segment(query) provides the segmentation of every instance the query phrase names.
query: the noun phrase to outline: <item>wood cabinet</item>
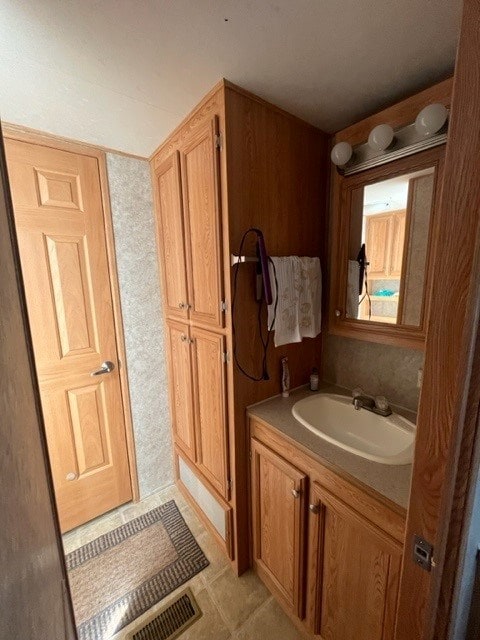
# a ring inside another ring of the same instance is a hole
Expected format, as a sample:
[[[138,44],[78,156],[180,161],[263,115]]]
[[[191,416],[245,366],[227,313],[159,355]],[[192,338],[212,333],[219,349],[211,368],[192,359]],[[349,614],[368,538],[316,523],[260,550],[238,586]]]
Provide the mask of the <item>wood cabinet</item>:
[[[267,356],[270,378],[257,383],[244,376],[234,364],[233,350],[235,344],[239,361],[256,378],[263,361],[263,344],[257,328],[259,308],[255,295],[254,263],[242,264],[234,283],[230,255],[238,253],[243,234],[251,227],[261,229],[270,255],[323,256],[328,165],[328,136],[314,127],[226,81],[221,81],[152,155],[151,168],[155,199],[159,263],[163,284],[163,310],[167,327],[174,446],[211,497],[201,503],[206,514],[213,502],[231,508],[231,544],[226,545],[238,574],[250,566],[248,478],[249,473],[245,415],[246,406],[278,393],[280,386],[280,356],[288,355],[293,386],[302,384],[320,359],[321,336],[293,345],[286,345],[280,354],[270,346]],[[252,233],[242,247],[245,255],[256,256]],[[201,498],[191,484],[191,498],[198,505]]]
[[[315,638],[329,640],[393,640],[406,516],[396,509],[327,467],[268,425],[250,418],[251,450],[251,514],[253,561],[255,570],[293,619]]]
[[[399,279],[401,275],[404,249],[406,211],[377,214],[366,217],[366,253],[369,264],[368,271],[368,279]]]
[[[175,443],[190,460],[195,463],[205,478],[225,500],[229,498],[229,479],[228,440],[226,408],[224,345],[224,337],[186,324],[169,320],[167,324],[168,346],[170,365],[170,395],[173,429]]]
[[[218,192],[219,187],[218,162],[218,121],[215,116],[187,138],[181,149],[181,165],[185,222],[185,239],[187,250],[190,317],[193,322],[215,328],[223,328],[224,318],[222,306],[223,297],[222,272],[221,222]]]
[[[304,601],[302,584],[305,548],[303,539],[305,515],[306,487],[306,475],[297,469],[256,440],[252,440],[251,447],[252,460],[251,474],[253,544],[254,560],[257,570],[266,582],[270,583],[279,594],[288,608],[299,617],[303,617]]]
[[[318,634],[325,640],[393,640],[395,617],[402,552],[402,545],[349,506],[314,482],[310,494],[310,576],[310,591],[313,595],[312,620],[314,633]]]
[[[190,337],[188,325],[171,321],[167,321],[167,342],[169,357],[170,402],[172,418],[172,424],[174,439],[177,444],[192,462],[196,460],[196,445],[194,424],[193,405]]]
[[[155,183],[157,198],[157,242],[163,258],[162,270],[163,298],[167,317],[187,319],[188,315],[188,301],[186,261],[184,243],[184,228],[181,189],[180,164],[179,152],[175,151],[158,168],[155,174]]]
[[[190,334],[191,338],[193,384],[195,413],[196,461],[198,467],[205,477],[218,491],[224,498],[229,499],[229,473],[228,440],[226,406],[225,357],[225,337],[202,329],[192,327]]]

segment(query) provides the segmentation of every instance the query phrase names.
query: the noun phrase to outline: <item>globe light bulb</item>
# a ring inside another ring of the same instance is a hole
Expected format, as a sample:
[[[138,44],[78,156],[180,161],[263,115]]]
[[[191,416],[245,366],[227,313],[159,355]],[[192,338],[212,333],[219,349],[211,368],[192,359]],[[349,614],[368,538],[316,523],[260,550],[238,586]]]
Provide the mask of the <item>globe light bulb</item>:
[[[371,148],[377,151],[383,151],[388,148],[391,144],[393,140],[394,136],[394,130],[390,125],[386,124],[380,124],[373,129],[370,133],[368,139],[368,143]]]
[[[352,156],[353,152],[352,146],[346,142],[341,142],[336,144],[333,148],[331,152],[331,159],[333,163],[337,166],[343,166],[348,163]]]
[[[444,105],[440,103],[434,103],[427,106],[420,111],[415,121],[415,127],[418,133],[426,137],[432,136],[440,130],[444,125],[448,116],[448,111]]]

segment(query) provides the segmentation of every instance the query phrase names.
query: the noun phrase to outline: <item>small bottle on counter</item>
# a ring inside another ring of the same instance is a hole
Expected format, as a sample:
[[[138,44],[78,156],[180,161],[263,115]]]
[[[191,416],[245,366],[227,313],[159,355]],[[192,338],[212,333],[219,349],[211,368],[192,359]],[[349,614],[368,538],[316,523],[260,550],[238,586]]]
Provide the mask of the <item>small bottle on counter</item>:
[[[313,367],[310,377],[310,390],[313,391],[318,391],[319,385],[319,375],[317,367]]]
[[[290,381],[290,376],[288,364],[288,358],[284,356],[281,360],[282,370],[281,386],[282,390],[282,397],[289,397]]]

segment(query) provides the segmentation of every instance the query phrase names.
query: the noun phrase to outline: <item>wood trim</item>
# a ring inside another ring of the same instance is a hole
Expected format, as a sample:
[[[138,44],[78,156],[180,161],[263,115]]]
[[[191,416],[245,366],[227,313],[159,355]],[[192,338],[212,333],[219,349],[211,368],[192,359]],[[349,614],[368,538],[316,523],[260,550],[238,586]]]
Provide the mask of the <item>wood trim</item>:
[[[23,132],[7,128],[6,137],[17,140],[96,158],[98,164],[101,192],[109,274],[115,329],[115,337],[119,361],[119,374],[123,406],[128,460],[133,502],[138,502],[140,498],[135,450],[135,443],[131,410],[124,334],[114,239],[113,228],[105,152],[97,147],[82,144],[44,134],[38,134],[33,131]]]
[[[99,166],[107,249],[107,255],[110,278],[110,287],[112,296],[116,343],[119,360],[119,373],[123,405],[123,412],[125,424],[127,450],[132,491],[132,500],[137,503],[140,499],[140,495],[136,457],[136,451],[130,398],[124,330],[115,247],[112,215],[110,201],[108,178],[106,166],[106,157],[104,151],[99,151]]]
[[[458,567],[459,542],[465,517],[465,499],[472,475],[472,443],[479,437],[477,419],[480,402],[480,354],[479,331],[480,281],[480,184],[477,177],[480,157],[480,6],[477,0],[464,0],[464,10],[455,76],[454,93],[446,157],[443,199],[439,212],[439,234],[429,331],[427,338],[424,378],[419,410],[411,496],[407,526],[407,548],[403,564],[399,610],[395,640],[443,640],[447,638],[453,584]],[[415,532],[434,544],[435,568],[430,574],[418,568],[411,559],[411,539]]]
[[[338,265],[330,270],[330,289],[328,323],[328,330],[330,334],[423,350],[429,314],[436,242],[438,234],[437,212],[441,204],[441,187],[443,178],[445,146],[442,146],[351,176],[343,177],[335,170],[332,180],[331,229],[331,265]],[[424,296],[420,326],[416,327],[388,324],[379,322],[348,319],[343,316],[346,303],[347,254],[351,209],[351,198],[354,189],[384,179],[388,179],[404,173],[420,170],[431,166],[435,166],[434,196],[430,219],[430,228],[425,271]],[[342,316],[338,317],[334,314],[337,309],[341,310]]]
[[[141,160],[148,160],[147,157],[137,155],[91,143],[80,141],[66,137],[60,136],[39,130],[20,125],[9,123],[3,123],[3,137],[46,146],[50,146],[59,149],[85,154],[85,149],[90,149],[94,151],[101,151],[105,153],[110,153]],[[74,149],[73,145],[77,146],[84,151]]]

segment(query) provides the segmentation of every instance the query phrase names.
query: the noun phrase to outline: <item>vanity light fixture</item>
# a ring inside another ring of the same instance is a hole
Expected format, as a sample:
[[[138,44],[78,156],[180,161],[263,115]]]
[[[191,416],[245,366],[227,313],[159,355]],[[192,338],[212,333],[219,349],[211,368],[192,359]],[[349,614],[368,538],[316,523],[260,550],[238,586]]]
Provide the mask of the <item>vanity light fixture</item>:
[[[395,129],[387,123],[379,124],[372,129],[368,137],[368,141],[357,145],[353,148],[347,141],[339,141],[333,148],[331,152],[331,159],[340,174],[347,176],[406,157],[411,155],[446,143],[448,122],[448,110],[442,103],[434,103],[424,107],[419,113],[414,123]]]
[[[429,137],[437,133],[444,125],[448,117],[448,110],[442,103],[434,103],[427,106],[420,111],[415,121],[415,127],[418,133],[426,137]]]
[[[380,124],[375,127],[370,133],[368,139],[368,145],[376,151],[383,151],[387,149],[391,145],[394,138],[394,130],[390,125],[386,124]]]
[[[337,166],[344,166],[348,163],[351,158],[353,154],[353,148],[349,143],[345,142],[340,142],[335,145],[332,149],[331,154],[331,159],[333,163]]]

